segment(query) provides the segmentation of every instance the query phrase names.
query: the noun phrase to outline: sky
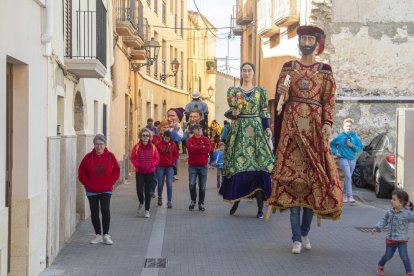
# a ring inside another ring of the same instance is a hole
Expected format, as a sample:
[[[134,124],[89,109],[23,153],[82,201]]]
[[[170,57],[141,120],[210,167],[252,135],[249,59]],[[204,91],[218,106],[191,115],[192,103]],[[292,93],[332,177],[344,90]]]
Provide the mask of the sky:
[[[230,27],[230,19],[234,4],[235,6],[237,0],[187,0],[187,6],[188,10],[197,11],[194,1],[197,5],[200,12],[202,14],[217,28],[222,27]],[[234,36],[230,39],[216,39],[216,54],[218,66],[218,70],[239,77],[240,57],[240,36]],[[229,28],[218,30],[217,36],[222,37],[227,37],[231,29]],[[229,72],[226,72],[225,60],[223,59],[227,56],[229,56]],[[230,47],[227,47],[228,42]],[[227,50],[229,48],[229,54]]]

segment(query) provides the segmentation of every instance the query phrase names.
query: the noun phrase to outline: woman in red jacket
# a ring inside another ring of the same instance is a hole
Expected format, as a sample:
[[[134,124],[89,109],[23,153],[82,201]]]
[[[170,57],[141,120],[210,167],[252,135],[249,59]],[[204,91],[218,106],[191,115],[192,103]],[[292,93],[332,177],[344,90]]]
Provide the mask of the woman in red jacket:
[[[158,164],[160,160],[158,152],[155,145],[151,141],[152,132],[146,128],[142,128],[139,133],[139,141],[133,148],[131,153],[130,158],[136,170],[136,188],[139,201],[138,213],[140,213],[145,199],[145,212],[144,217],[149,219],[150,215],[149,211],[150,207],[151,195],[150,195],[152,183],[153,183],[155,168]]]
[[[98,134],[93,138],[94,148],[90,153],[86,154],[81,163],[78,170],[78,177],[81,184],[85,186],[86,194],[90,204],[91,218],[96,235],[96,237],[89,243],[96,244],[102,242],[109,245],[114,244],[109,235],[110,217],[110,203],[113,187],[120,175],[120,168],[114,154],[108,151],[106,147],[106,139],[104,135]],[[101,222],[99,216],[99,208],[102,215],[102,222],[103,232],[101,232]]]
[[[162,195],[164,184],[166,178],[167,194],[167,208],[172,208],[172,186],[174,171],[174,167],[175,163],[179,156],[178,150],[176,145],[171,137],[171,132],[168,130],[163,132],[163,140],[157,144],[157,149],[160,155],[160,162],[156,169],[156,173],[158,180],[158,205],[161,206],[162,204]]]

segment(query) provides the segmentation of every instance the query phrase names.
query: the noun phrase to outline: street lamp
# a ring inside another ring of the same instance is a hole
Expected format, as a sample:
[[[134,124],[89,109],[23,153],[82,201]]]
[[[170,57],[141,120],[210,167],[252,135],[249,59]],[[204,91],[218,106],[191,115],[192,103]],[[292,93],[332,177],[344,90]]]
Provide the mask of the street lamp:
[[[179,69],[180,64],[178,60],[175,58],[170,64],[171,67],[170,68],[173,73],[174,74],[160,74],[160,78],[163,82],[164,81],[169,77],[176,76],[177,73]]]
[[[158,57],[159,51],[161,46],[158,41],[156,41],[153,36],[150,41],[147,41],[143,44],[142,48],[144,48],[146,52],[146,57],[147,61],[144,63],[132,63],[132,68],[134,71],[138,71],[141,67],[146,66],[150,66],[155,62],[156,62]]]
[[[207,89],[209,97],[212,98],[214,90],[214,88],[210,85],[208,89]]]

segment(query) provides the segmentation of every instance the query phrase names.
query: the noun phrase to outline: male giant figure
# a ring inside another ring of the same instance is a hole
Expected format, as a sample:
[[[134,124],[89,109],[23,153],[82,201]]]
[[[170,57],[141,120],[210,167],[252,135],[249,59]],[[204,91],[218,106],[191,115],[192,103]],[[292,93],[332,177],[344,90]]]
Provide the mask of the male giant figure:
[[[297,30],[299,41],[299,48],[302,54],[301,59],[285,63],[280,74],[277,89],[277,97],[282,99],[282,108],[280,114],[275,117],[276,164],[273,179],[272,195],[269,201],[269,211],[278,209],[283,211],[289,208],[293,243],[292,253],[299,254],[303,248],[311,249],[308,235],[314,214],[319,218],[338,220],[342,212],[342,191],[336,165],[329,146],[329,137],[335,114],[335,93],[336,87],[331,68],[328,64],[316,62],[315,57],[323,52],[325,37],[324,31],[316,26],[300,26]],[[302,222],[300,214],[303,208]]]

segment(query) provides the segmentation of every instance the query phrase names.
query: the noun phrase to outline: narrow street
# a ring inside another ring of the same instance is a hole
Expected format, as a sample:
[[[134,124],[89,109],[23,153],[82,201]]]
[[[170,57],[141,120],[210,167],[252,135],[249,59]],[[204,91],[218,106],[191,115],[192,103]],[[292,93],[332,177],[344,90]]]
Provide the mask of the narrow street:
[[[357,202],[352,205],[346,203],[341,221],[322,221],[322,227],[316,227],[316,218],[313,222],[310,236],[312,251],[304,251],[299,255],[292,255],[291,250],[289,216],[288,212],[271,216],[271,222],[254,218],[257,210],[255,201],[243,201],[234,217],[228,214],[231,205],[224,203],[217,193],[215,169],[209,170],[206,199],[206,212],[188,211],[189,197],[185,156],[181,156],[179,171],[179,180],[174,182],[173,209],[167,209],[165,200],[162,207],[156,207],[156,200],[152,200],[151,218],[147,219],[136,214],[137,202],[135,190],[135,180],[132,176],[126,184],[118,187],[113,196],[111,209],[112,217],[110,233],[114,241],[112,246],[102,244],[92,245],[88,243],[93,236],[93,229],[89,219],[79,224],[75,233],[61,251],[53,264],[39,275],[45,276],[56,275],[222,275],[306,275],[375,275],[376,264],[385,251],[384,232],[373,236],[369,233],[360,231],[355,227],[370,227],[382,217],[384,210]],[[387,275],[404,275],[404,269],[397,255],[386,266]],[[145,258],[166,258],[168,262],[165,268],[144,268]],[[413,252],[413,244],[409,242],[409,252]],[[164,188],[164,199],[167,194]]]

